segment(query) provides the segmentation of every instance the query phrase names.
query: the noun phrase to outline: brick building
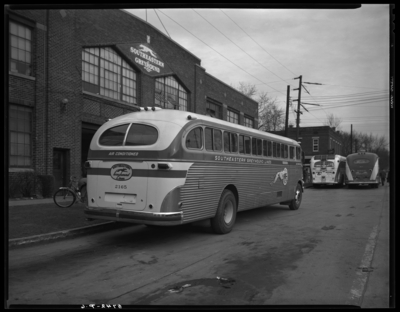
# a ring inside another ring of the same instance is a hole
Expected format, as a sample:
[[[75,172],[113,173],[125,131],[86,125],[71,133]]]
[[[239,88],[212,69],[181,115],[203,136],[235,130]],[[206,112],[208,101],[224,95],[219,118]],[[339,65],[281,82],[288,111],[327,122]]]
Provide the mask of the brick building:
[[[7,111],[9,131],[8,142],[9,150],[8,157],[10,178],[20,172],[30,171],[42,175],[54,175],[56,187],[67,183],[70,175],[84,176],[82,166],[86,159],[90,141],[95,131],[108,119],[138,110],[143,106],[158,106],[168,109],[177,109],[208,115],[257,129],[258,103],[208,74],[197,57],[146,22],[122,10],[115,9],[99,10],[15,10],[7,9],[6,13],[9,43],[8,100]]]
[[[305,163],[308,164],[312,156],[316,155],[327,154],[335,154],[342,155],[342,145],[343,147],[342,138],[340,132],[328,126],[321,126],[317,127],[299,127],[299,136],[298,141],[301,142],[301,146],[304,153],[305,159]],[[296,140],[297,133],[297,129],[294,127],[289,127],[288,132],[288,137],[292,139]],[[272,133],[284,136],[286,131],[276,131]]]

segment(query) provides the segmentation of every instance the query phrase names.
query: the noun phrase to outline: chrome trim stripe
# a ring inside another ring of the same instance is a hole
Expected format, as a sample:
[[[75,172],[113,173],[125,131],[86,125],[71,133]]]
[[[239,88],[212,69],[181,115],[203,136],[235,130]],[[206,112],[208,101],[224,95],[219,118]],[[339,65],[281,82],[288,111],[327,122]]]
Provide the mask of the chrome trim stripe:
[[[145,169],[132,169],[132,177],[137,177],[160,178],[185,178],[187,173],[187,171],[183,170],[167,170],[159,169],[155,170]],[[87,171],[87,175],[93,175],[110,176],[111,174],[111,169],[109,168],[89,168]]]

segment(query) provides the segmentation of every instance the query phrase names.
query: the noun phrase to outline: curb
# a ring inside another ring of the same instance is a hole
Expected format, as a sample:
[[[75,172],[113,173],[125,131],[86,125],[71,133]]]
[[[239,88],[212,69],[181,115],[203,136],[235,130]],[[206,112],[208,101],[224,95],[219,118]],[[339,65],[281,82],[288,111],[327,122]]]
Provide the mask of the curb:
[[[49,233],[47,234],[41,234],[23,238],[9,239],[9,248],[14,247],[22,246],[24,245],[37,243],[70,237],[70,236],[81,235],[90,233],[94,233],[98,231],[116,229],[120,227],[125,227],[133,224],[110,221],[109,222],[78,228]]]

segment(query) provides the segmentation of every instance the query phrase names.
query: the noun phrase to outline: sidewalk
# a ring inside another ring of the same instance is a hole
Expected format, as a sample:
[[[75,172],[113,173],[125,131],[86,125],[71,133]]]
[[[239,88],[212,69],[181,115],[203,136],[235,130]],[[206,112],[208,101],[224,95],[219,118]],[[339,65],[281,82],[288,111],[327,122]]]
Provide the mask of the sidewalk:
[[[76,203],[72,206],[68,208],[60,208],[55,205],[52,198],[44,199],[12,199],[8,200],[8,231],[9,247],[12,247],[51,240],[101,230],[105,230],[115,228],[125,224],[120,224],[115,222],[104,220],[99,220],[87,221],[83,211],[84,205],[80,203]]]

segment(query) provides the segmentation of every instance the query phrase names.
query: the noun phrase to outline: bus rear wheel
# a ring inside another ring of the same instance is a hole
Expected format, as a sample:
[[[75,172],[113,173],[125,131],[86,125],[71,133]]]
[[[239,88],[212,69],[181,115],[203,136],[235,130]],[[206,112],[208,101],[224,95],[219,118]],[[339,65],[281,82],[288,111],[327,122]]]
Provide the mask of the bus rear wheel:
[[[230,232],[233,228],[236,218],[237,206],[236,199],[233,193],[229,190],[224,190],[221,196],[218,207],[215,217],[211,219],[211,226],[214,232],[218,234],[226,234]]]
[[[289,207],[292,210],[297,210],[300,206],[302,199],[302,189],[300,184],[298,182],[295,192],[295,198],[290,202]]]

